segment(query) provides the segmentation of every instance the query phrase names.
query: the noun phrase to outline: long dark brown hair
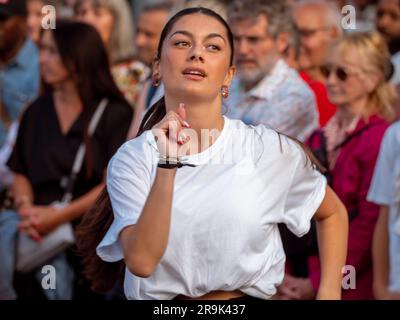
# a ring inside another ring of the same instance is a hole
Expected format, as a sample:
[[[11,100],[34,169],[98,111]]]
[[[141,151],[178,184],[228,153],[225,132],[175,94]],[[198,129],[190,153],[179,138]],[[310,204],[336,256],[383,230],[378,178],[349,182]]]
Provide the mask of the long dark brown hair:
[[[93,172],[93,155],[91,145],[91,139],[88,138],[87,130],[90,120],[100,100],[106,97],[116,103],[121,104],[129,105],[115,83],[111,74],[109,61],[106,49],[98,32],[91,26],[84,23],[60,20],[55,29],[41,31],[43,36],[44,32],[51,32],[53,36],[61,60],[69,75],[74,81],[83,106],[82,113],[82,117],[84,129],[83,137],[86,147],[85,167],[86,171],[86,177],[89,178]],[[48,85],[42,82],[42,89],[43,93],[52,92],[53,89]]]
[[[114,218],[110,199],[106,188],[104,188],[93,206],[83,217],[76,231],[76,236],[78,252],[82,257],[84,268],[84,274],[92,284],[92,290],[99,292],[106,292],[112,289],[117,281],[123,274],[125,264],[122,260],[117,262],[111,263],[105,262],[98,257],[96,253],[96,248],[105,235],[112,223]],[[233,62],[233,36],[231,31],[225,20],[215,12],[206,8],[198,7],[181,10],[168,21],[161,33],[156,59],[160,59],[164,41],[174,25],[179,19],[185,16],[195,14],[202,14],[212,17],[220,22],[225,28],[227,32],[229,44],[231,48],[230,61],[231,66]],[[145,130],[151,130],[153,126],[162,120],[166,114],[165,100],[161,97],[146,113],[141,123],[137,136],[141,135]]]
[[[96,255],[96,248],[105,235],[114,220],[113,212],[110,199],[106,188],[104,188],[94,205],[83,217],[81,222],[77,229],[76,234],[78,250],[83,259],[84,273],[92,285],[92,290],[100,292],[106,292],[113,288],[118,280],[122,278],[125,265],[122,260],[117,262],[109,263],[102,260]],[[232,66],[234,53],[233,38],[231,30],[223,18],[213,11],[209,9],[199,7],[197,8],[190,8],[180,11],[169,20],[162,31],[158,47],[158,51],[156,59],[160,59],[164,41],[174,25],[181,17],[198,13],[212,17],[219,21],[225,28],[227,32],[229,44],[231,48],[230,63]],[[162,97],[158,102],[153,105],[147,112],[142,121],[137,136],[141,135],[144,131],[153,129],[151,128],[162,120],[166,114],[165,100]],[[310,155],[311,160],[314,164],[316,160]]]

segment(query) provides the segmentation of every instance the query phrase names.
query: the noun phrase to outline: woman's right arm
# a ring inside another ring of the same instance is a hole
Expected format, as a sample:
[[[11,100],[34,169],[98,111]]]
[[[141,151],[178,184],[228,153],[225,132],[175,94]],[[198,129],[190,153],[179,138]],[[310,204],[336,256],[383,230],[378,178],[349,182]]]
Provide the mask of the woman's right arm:
[[[175,174],[177,169],[166,169],[158,168],[155,180],[140,217],[136,225],[129,226],[122,230],[120,236],[125,262],[129,270],[136,275],[142,277],[147,277],[151,275],[162,257],[165,251],[167,244],[170,226],[172,200]]]
[[[24,206],[31,205],[32,205],[34,198],[33,190],[31,184],[28,179],[24,175],[20,174],[15,174],[13,183],[12,188],[12,192],[14,199],[15,204],[17,209],[19,209]]]
[[[21,209],[32,207],[34,202],[34,195],[32,186],[30,182],[27,177],[21,174],[15,174],[13,184],[11,188],[14,199],[15,209],[20,213]],[[24,232],[34,240],[38,241],[42,238],[39,233],[35,228],[31,226],[27,227],[23,227],[24,222],[28,221],[27,217],[21,217],[21,222],[19,226]]]
[[[158,167],[155,179],[148,196],[140,216],[136,224],[127,227],[122,230],[119,236],[126,266],[134,274],[141,277],[148,277],[152,274],[165,252],[167,245],[169,234],[174,185],[174,181],[177,168],[167,169]],[[170,111],[153,129],[158,130],[157,139],[158,148],[161,156],[168,158],[175,157],[173,152],[177,150],[180,146],[188,140],[183,141],[180,133],[183,128],[188,126],[185,120],[185,113],[183,105],[177,113]]]

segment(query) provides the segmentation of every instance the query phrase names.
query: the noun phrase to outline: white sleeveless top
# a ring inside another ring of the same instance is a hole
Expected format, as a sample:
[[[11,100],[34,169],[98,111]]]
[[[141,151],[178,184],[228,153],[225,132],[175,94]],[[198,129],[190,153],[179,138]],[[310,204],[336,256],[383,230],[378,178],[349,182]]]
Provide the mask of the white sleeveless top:
[[[238,120],[225,119],[224,128],[214,144],[203,152],[185,157],[182,161],[197,165],[196,167],[183,167],[178,169],[175,179],[169,239],[165,253],[152,275],[147,278],[136,277],[126,269],[124,287],[127,299],[172,299],[178,295],[198,297],[214,290],[240,290],[246,294],[267,300],[276,293],[276,287],[283,281],[285,257],[277,224],[283,222],[298,236],[304,235],[310,229],[310,220],[324,198],[327,180],[307,162],[304,152],[298,144],[264,126],[250,127]],[[136,223],[141,213],[155,177],[158,160],[157,146],[151,131],[147,131],[139,137],[125,143],[111,160],[108,167],[107,185],[114,213],[114,221],[97,249],[97,254],[105,261],[113,262],[124,258],[118,237],[122,228]]]

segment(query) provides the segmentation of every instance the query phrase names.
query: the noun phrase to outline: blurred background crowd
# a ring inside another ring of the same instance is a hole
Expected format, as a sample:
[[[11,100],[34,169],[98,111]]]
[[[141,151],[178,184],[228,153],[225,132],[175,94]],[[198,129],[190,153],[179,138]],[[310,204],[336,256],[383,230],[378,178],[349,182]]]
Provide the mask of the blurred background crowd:
[[[57,267],[57,290],[43,290],[41,267],[22,273],[16,267],[18,234],[24,232],[37,241],[63,223],[68,222],[78,225],[80,217],[92,206],[104,184],[104,174],[108,161],[123,142],[136,136],[145,111],[163,96],[163,87],[152,80],[151,68],[161,31],[168,18],[182,8],[200,6],[211,8],[228,21],[234,34],[236,75],[224,102],[226,115],[252,125],[263,124],[296,138],[309,146],[324,166],[329,183],[347,207],[350,223],[347,264],[355,269],[355,283],[349,278],[348,287],[343,293],[343,299],[400,299],[400,134],[398,93],[400,89],[400,0],[356,0],[352,1],[306,0],[269,1],[265,0],[164,0],[6,0],[0,2],[0,299],[40,300],[45,299],[124,299],[121,284],[117,281],[113,292],[103,293],[93,292],[82,270],[82,261],[73,246],[46,263]],[[279,299],[314,299],[319,280],[320,272],[315,226],[304,238],[298,239],[282,225],[280,229],[287,257],[286,275],[278,293]],[[52,204],[61,199],[78,149],[82,143],[86,148],[84,163],[73,184],[72,201],[61,209]],[[56,7],[56,29],[44,29],[41,22],[52,17],[42,8],[48,5]],[[106,98],[107,105],[92,135],[88,128],[97,107]],[[355,14],[341,8],[351,4]]]

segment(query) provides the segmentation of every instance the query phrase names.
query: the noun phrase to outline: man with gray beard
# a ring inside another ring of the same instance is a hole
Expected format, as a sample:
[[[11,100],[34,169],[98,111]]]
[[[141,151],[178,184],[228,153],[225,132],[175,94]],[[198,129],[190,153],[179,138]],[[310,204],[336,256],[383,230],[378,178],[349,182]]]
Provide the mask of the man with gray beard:
[[[282,54],[287,46],[289,33],[292,22],[284,4],[276,1],[260,0],[254,1],[234,0],[228,8],[228,19],[233,32],[236,52],[235,61],[237,68],[237,76],[232,85],[227,103],[228,117],[239,119],[250,125],[263,124],[300,140],[304,142],[318,125],[318,113],[314,95],[295,70],[289,68],[282,58]]]

